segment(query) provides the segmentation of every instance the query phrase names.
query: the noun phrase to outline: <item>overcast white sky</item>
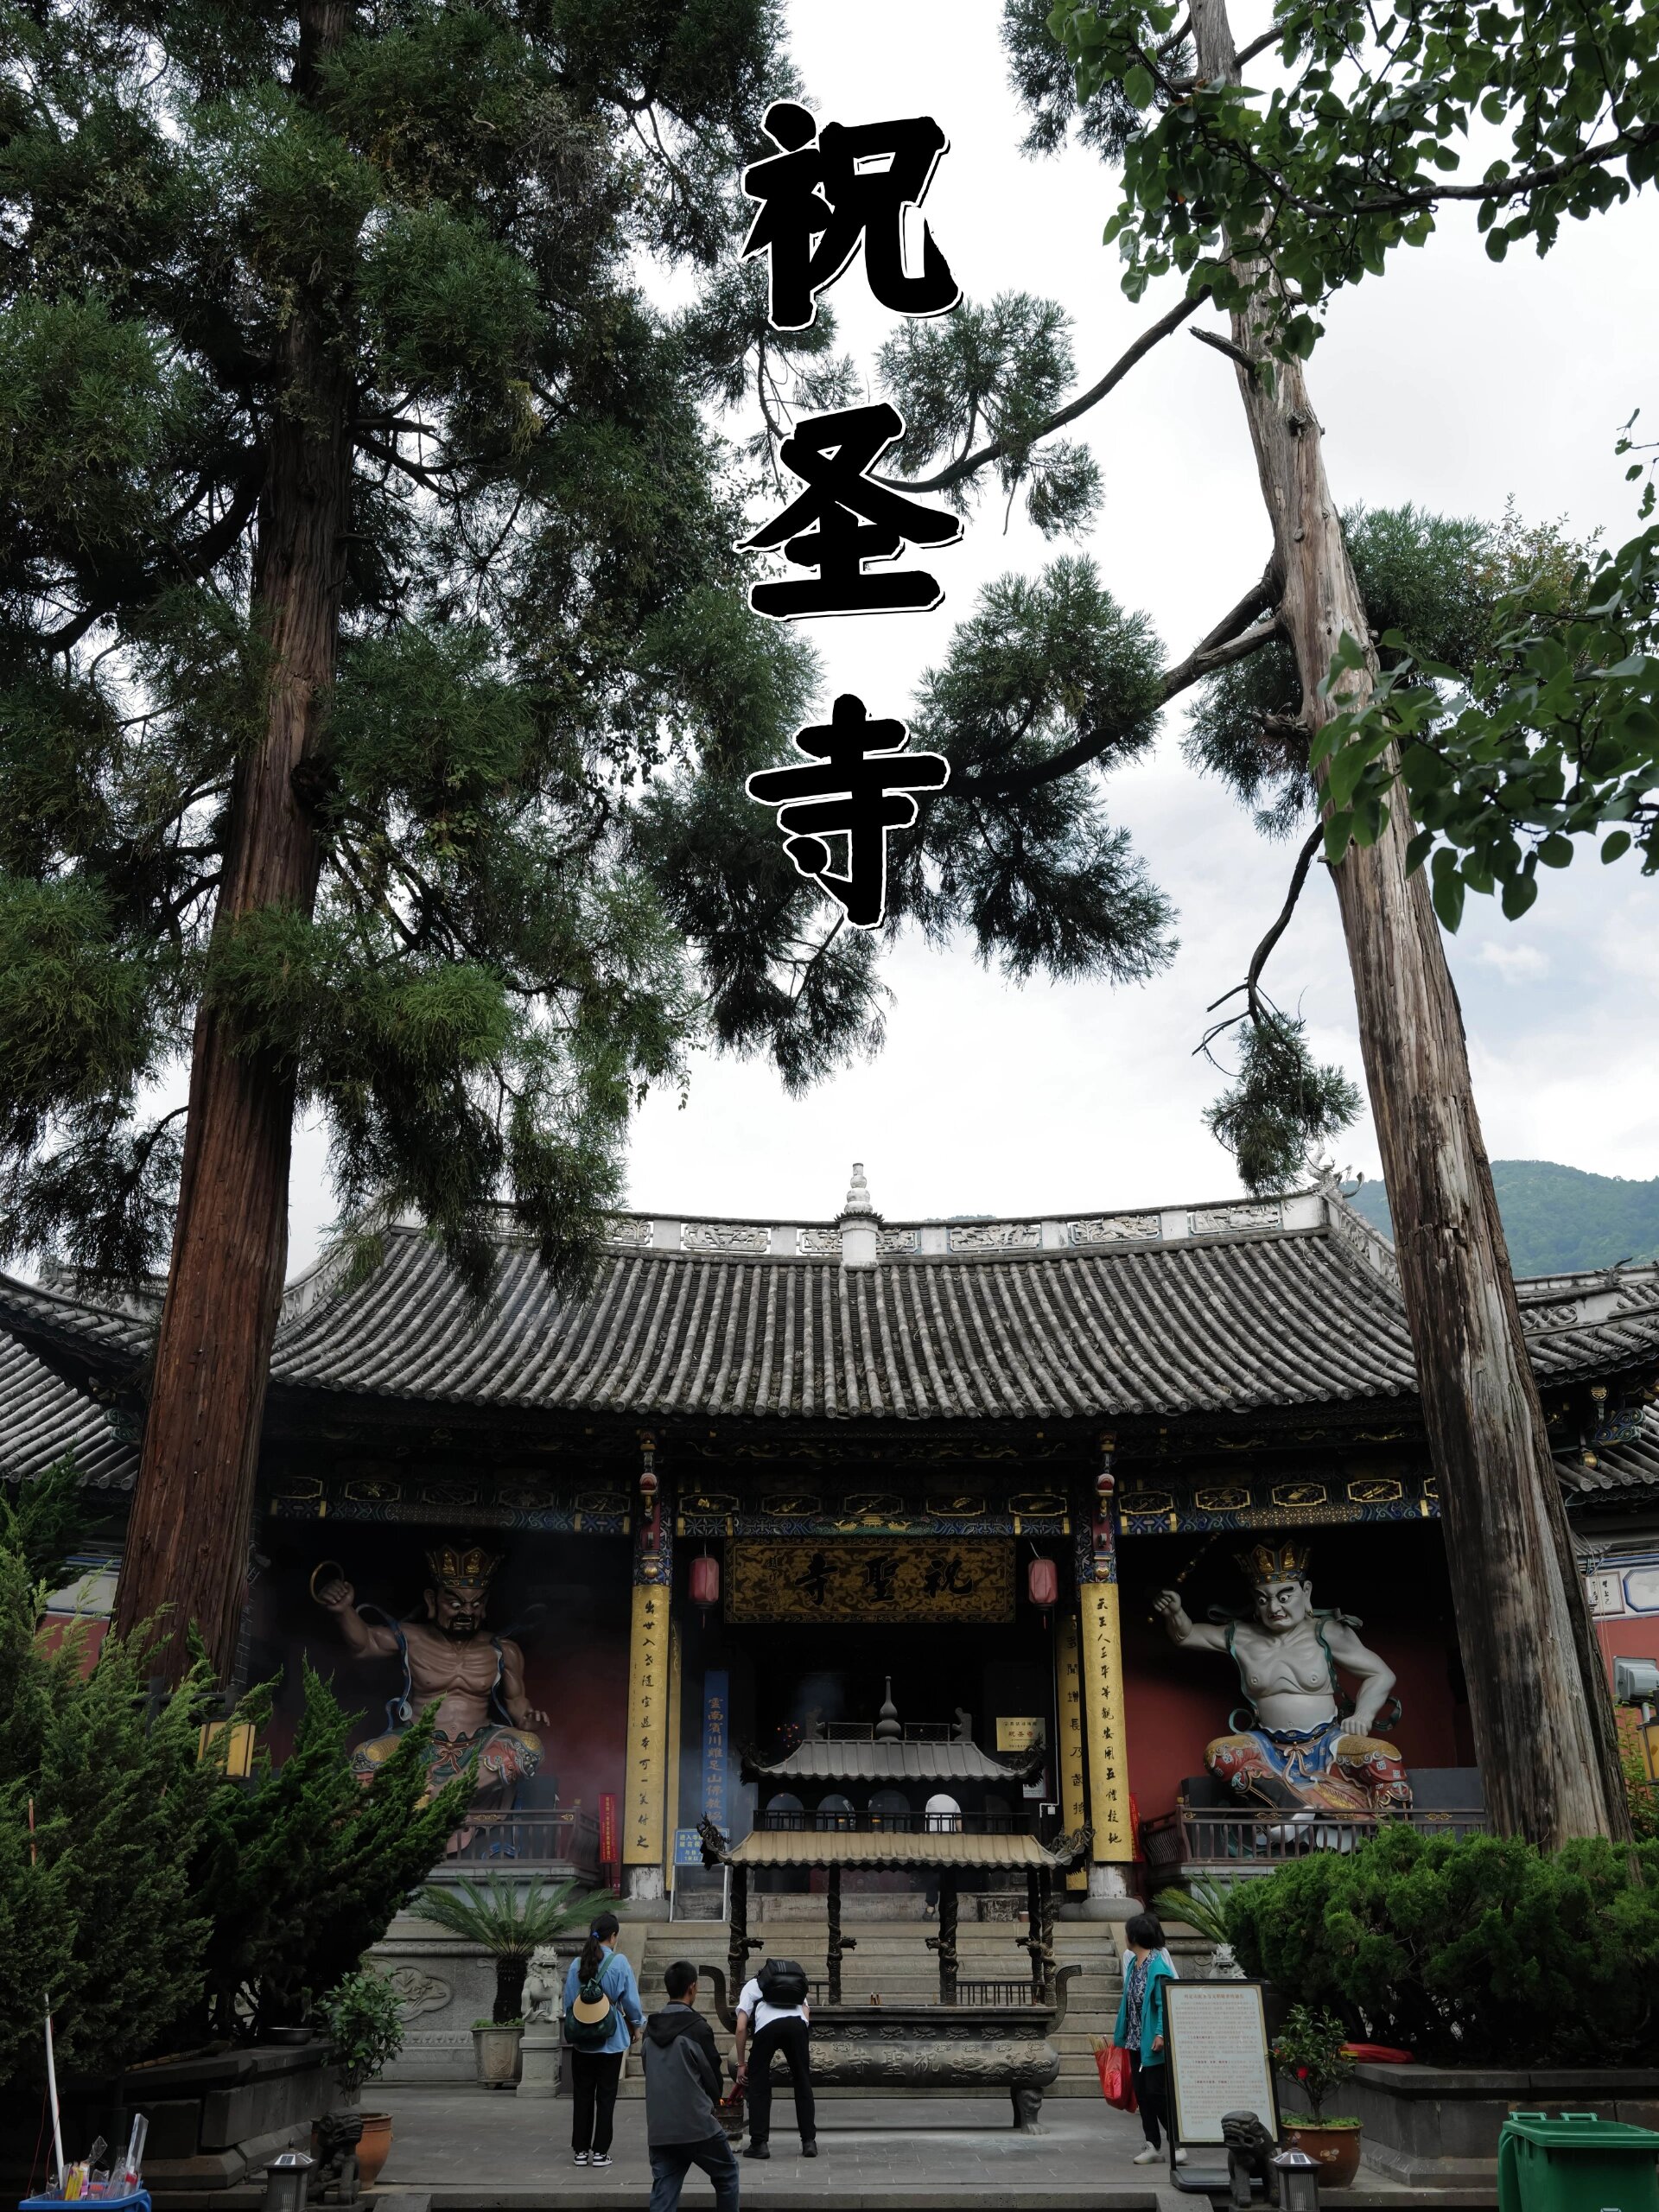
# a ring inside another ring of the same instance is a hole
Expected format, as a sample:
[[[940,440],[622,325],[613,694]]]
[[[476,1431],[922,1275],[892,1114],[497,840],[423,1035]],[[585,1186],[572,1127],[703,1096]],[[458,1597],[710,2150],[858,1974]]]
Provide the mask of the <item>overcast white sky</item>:
[[[1067,1210],[1222,1196],[1236,1187],[1232,1166],[1198,1120],[1218,1078],[1193,1052],[1207,1001],[1232,983],[1282,897],[1291,853],[1260,841],[1229,796],[1185,767],[1173,714],[1155,756],[1112,780],[1110,803],[1179,912],[1180,955],[1147,987],[1009,985],[962,949],[901,948],[887,970],[893,995],[884,1053],[791,1102],[763,1063],[700,1062],[684,1107],[671,1096],[647,1102],[632,1148],[630,1202],[658,1211],[821,1217],[836,1211],[853,1159],[866,1162],[874,1202],[888,1216]],[[1652,194],[1634,208],[1572,227],[1549,259],[1490,264],[1459,213],[1428,245],[1338,301],[1308,372],[1337,499],[1496,516],[1511,494],[1525,515],[1629,536],[1633,509],[1611,441],[1634,407],[1659,425],[1659,205]],[[935,232],[969,300],[1020,289],[1061,300],[1073,315],[1080,384],[1091,383],[1175,292],[1131,307],[1099,232],[1115,201],[1115,179],[1088,155],[1027,162],[998,39],[1001,0],[793,0],[793,47],[816,113],[850,124],[930,111],[951,138],[926,203]],[[1489,1150],[1637,1178],[1659,1173],[1653,1036],[1659,1001],[1659,887],[1586,855],[1516,925],[1476,899],[1452,950]],[[1234,375],[1224,359],[1179,333],[1078,427],[1100,459],[1108,499],[1086,546],[1119,599],[1149,610],[1173,655],[1186,651],[1260,573],[1269,543]],[[854,688],[875,714],[904,713],[921,671],[939,658],[983,581],[1013,568],[1033,572],[1058,552],[1018,519],[1005,534],[994,496],[933,565],[947,596],[933,613],[807,625],[825,657],[827,692]],[[1274,995],[1304,1011],[1316,1051],[1363,1079],[1345,958],[1329,883],[1317,878],[1272,963]],[[308,1133],[295,1161],[293,1265],[306,1264],[331,1213],[319,1140]],[[849,347],[865,362],[899,321],[870,302],[858,262],[830,294]],[[1343,1163],[1378,1172],[1369,1121],[1341,1146]],[[1236,9],[1241,38],[1267,22],[1266,10]]]

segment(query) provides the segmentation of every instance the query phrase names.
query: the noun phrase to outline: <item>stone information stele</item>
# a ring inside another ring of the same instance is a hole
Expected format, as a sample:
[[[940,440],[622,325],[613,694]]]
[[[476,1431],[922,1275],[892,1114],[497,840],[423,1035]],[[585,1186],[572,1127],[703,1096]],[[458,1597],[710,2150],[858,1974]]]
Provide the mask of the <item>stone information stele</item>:
[[[1178,2145],[1222,2145],[1222,2115],[1240,2111],[1254,2112],[1276,2139],[1280,2133],[1261,1983],[1172,1981],[1164,1984],[1173,2133]]]

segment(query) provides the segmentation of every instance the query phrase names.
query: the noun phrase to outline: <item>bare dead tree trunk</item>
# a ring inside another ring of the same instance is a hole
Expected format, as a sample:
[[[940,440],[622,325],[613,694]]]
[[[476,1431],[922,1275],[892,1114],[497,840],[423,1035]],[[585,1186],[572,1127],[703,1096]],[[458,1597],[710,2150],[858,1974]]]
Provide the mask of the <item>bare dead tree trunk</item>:
[[[1441,1503],[1477,1751],[1494,1827],[1551,1847],[1575,1835],[1629,1835],[1613,1719],[1524,1338],[1468,1066],[1465,1033],[1424,872],[1408,879],[1404,856],[1415,826],[1397,786],[1386,832],[1368,849],[1352,846],[1333,874],[1351,961],[1368,1085],[1393,1217],[1403,1295]],[[1344,632],[1369,646],[1370,629],[1324,468],[1320,437],[1299,364],[1275,363],[1271,381],[1236,367],[1273,532],[1284,627],[1297,655],[1309,735],[1343,707],[1363,702],[1375,675],[1374,659],[1331,702],[1318,693]],[[1225,0],[1193,0],[1192,22],[1200,72],[1213,81],[1238,79]],[[1254,362],[1262,347],[1249,315],[1233,316],[1233,344]]]
[[[140,1469],[122,1567],[116,1619],[122,1634],[169,1606],[164,1670],[175,1678],[185,1664],[184,1632],[194,1623],[222,1678],[232,1663],[240,1616],[268,1367],[284,1281],[294,1086],[292,1074],[266,1056],[240,1052],[224,1014],[205,1001],[196,1019],[181,1192]],[[316,828],[296,773],[316,752],[334,677],[350,492],[349,378],[328,345],[316,302],[301,302],[286,333],[284,394],[274,416],[258,517],[252,598],[254,628],[270,659],[263,736],[237,763],[216,936],[261,907],[313,911],[321,865]],[[296,85],[307,97],[320,60],[345,34],[346,0],[304,0]]]

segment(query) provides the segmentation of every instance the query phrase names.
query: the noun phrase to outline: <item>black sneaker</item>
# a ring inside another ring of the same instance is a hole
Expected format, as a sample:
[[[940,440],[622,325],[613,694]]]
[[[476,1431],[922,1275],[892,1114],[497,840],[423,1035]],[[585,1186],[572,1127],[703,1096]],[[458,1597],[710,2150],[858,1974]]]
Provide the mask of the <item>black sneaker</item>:
[[[770,2151],[768,2143],[765,2141],[751,2142],[742,2155],[752,2159],[770,2159]]]
[[[815,2138],[802,2140],[801,2146],[801,2156],[808,2158],[816,2158],[818,2154],[818,2147]]]

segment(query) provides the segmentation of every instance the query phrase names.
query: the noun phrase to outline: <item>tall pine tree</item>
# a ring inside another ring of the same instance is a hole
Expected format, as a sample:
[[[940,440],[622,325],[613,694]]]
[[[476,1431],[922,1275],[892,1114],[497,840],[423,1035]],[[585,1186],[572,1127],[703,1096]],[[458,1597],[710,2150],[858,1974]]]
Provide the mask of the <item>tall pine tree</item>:
[[[170,1605],[175,1672],[191,1619],[222,1671],[233,1649],[265,1380],[284,1275],[291,1126],[300,1104],[321,1111],[364,1265],[387,1217],[413,1207],[482,1290],[503,1198],[550,1269],[579,1275],[620,1188],[619,1147],[642,1085],[677,1079],[697,1043],[768,1051],[796,1085],[880,1033],[874,944],[830,922],[741,788],[810,715],[811,656],[747,611],[734,554],[756,456],[723,445],[704,416],[754,356],[835,388],[831,320],[788,342],[766,332],[751,281],[720,273],[677,315],[658,278],[728,260],[744,224],[736,181],[771,96],[787,87],[773,0],[0,0],[0,377],[10,433],[0,461],[1,1245],[131,1276],[171,1256],[117,1618],[124,1628]],[[1138,974],[1167,953],[1166,912],[1089,798],[1039,796],[969,866],[928,862],[908,901],[931,929],[966,922],[1008,963]],[[1075,469],[1046,478],[1042,497],[1060,519],[1087,493]],[[1085,688],[1042,703],[1039,728],[1089,713]],[[188,1043],[188,1104],[154,1104]]]
[[[1574,1834],[1629,1834],[1612,1719],[1522,1329],[1472,1090],[1461,1018],[1404,795],[1355,794],[1363,749],[1332,763],[1331,723],[1365,709],[1379,671],[1371,623],[1325,469],[1320,429],[1300,365],[1316,342],[1322,296],[1405,243],[1423,244],[1443,197],[1483,200],[1482,224],[1517,209],[1493,240],[1531,233],[1547,248],[1565,213],[1581,215],[1649,179],[1659,159],[1659,41],[1650,25],[1548,19],[1440,0],[1407,20],[1281,6],[1270,31],[1238,49],[1224,1],[1062,0],[1039,26],[1035,0],[1007,0],[1006,35],[1048,143],[1064,135],[1072,94],[1093,111],[1092,137],[1123,166],[1124,198],[1106,231],[1126,261],[1125,289],[1138,298],[1151,276],[1179,269],[1191,302],[1207,296],[1230,314],[1229,338],[1203,334],[1233,361],[1274,543],[1264,582],[1215,635],[1258,645],[1281,637],[1295,661],[1293,696],[1262,731],[1266,751],[1314,779],[1350,958],[1370,1100],[1395,1218],[1402,1288],[1454,1576],[1466,1596],[1459,1624],[1478,1751],[1497,1826],[1552,1845]],[[1510,126],[1517,162],[1447,184],[1476,105],[1487,124]],[[1292,91],[1252,92],[1244,67],[1270,46],[1293,71]]]

